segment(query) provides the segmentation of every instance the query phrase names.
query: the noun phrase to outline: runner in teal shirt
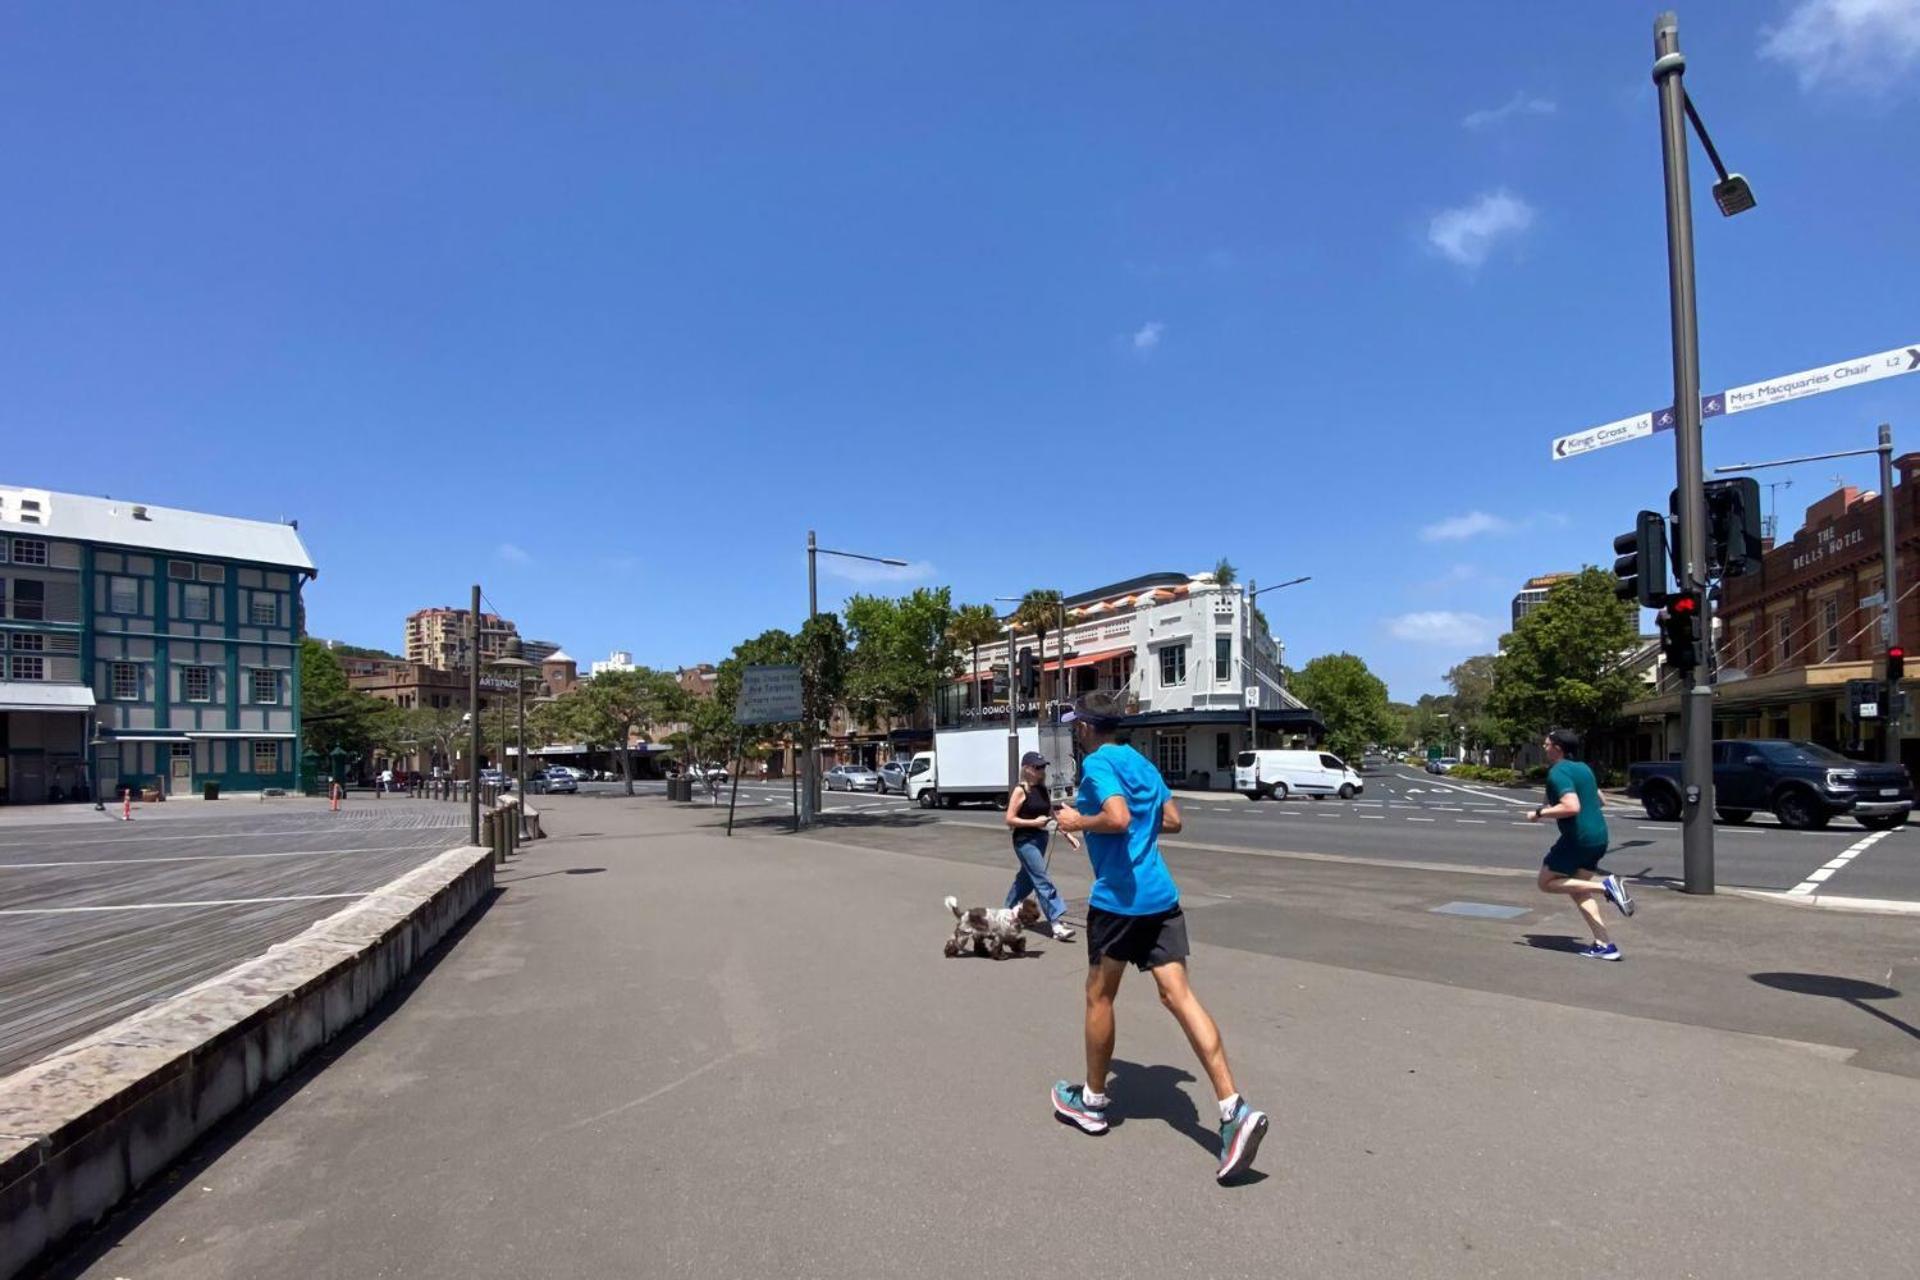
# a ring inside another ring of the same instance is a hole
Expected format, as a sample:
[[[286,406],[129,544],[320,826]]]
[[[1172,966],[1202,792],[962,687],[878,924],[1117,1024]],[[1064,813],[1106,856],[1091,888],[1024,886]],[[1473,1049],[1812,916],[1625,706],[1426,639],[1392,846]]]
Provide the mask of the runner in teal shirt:
[[[1633,914],[1634,904],[1618,874],[1600,874],[1599,865],[1607,851],[1609,835],[1597,782],[1590,767],[1574,758],[1581,742],[1572,730],[1554,729],[1541,742],[1549,765],[1546,787],[1547,804],[1532,810],[1530,820],[1555,819],[1561,835],[1543,860],[1536,884],[1544,892],[1571,896],[1595,941],[1578,953],[1586,957],[1617,962],[1623,954],[1611,938],[1601,918],[1598,899],[1604,895],[1625,917]]]

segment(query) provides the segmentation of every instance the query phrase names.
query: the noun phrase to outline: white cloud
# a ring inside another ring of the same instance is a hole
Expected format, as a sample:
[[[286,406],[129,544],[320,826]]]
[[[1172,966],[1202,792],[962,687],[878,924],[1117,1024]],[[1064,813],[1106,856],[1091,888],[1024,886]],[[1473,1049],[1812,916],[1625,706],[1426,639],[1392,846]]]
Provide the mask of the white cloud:
[[[819,571],[824,574],[861,584],[917,582],[932,579],[938,572],[929,561],[917,561],[904,565],[887,565],[872,561],[845,558],[840,556],[820,555],[817,562]]]
[[[1137,352],[1149,352],[1158,346],[1167,328],[1163,322],[1149,320],[1131,335],[1130,342],[1133,349]]]
[[[1423,527],[1418,534],[1426,542],[1463,540],[1484,534],[1504,534],[1513,531],[1516,526],[1510,520],[1476,510],[1462,515],[1450,517]]]
[[[1834,87],[1879,91],[1892,88],[1920,62],[1920,0],[1800,0],[1778,28],[1764,28],[1759,54],[1793,68],[1803,89]]]
[[[1430,244],[1451,261],[1470,268],[1479,268],[1502,238],[1520,235],[1532,225],[1536,211],[1522,199],[1503,189],[1485,194],[1463,206],[1444,210],[1431,219],[1427,237]]]
[[[518,566],[524,566],[532,563],[533,558],[529,552],[513,543],[503,542],[496,549],[497,558],[505,563]]]
[[[1453,611],[1427,611],[1404,614],[1388,619],[1388,629],[1396,639],[1418,644],[1427,644],[1452,648],[1476,648],[1489,644],[1498,639],[1501,630],[1495,621],[1472,613]]]
[[[1516,92],[1511,99],[1499,107],[1475,110],[1462,118],[1463,127],[1474,130],[1487,128],[1521,116],[1547,116],[1557,112],[1557,104],[1550,100]]]

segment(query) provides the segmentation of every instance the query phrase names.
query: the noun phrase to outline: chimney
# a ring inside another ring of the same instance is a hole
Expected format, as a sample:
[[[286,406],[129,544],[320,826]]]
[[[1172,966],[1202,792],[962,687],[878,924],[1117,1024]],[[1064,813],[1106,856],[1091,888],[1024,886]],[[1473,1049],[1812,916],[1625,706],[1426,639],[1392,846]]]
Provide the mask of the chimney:
[[[131,508],[131,515],[133,519],[143,521],[149,520],[149,516],[147,507],[143,505],[133,505]]]

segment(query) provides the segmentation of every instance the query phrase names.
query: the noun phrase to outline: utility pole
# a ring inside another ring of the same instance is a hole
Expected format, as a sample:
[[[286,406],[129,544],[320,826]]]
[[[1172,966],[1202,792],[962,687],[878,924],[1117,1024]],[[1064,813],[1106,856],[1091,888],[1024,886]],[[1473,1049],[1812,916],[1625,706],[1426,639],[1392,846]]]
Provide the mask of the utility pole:
[[[1669,271],[1676,465],[1679,494],[1680,541],[1679,592],[1697,595],[1696,651],[1704,651],[1712,636],[1708,593],[1707,538],[1691,195],[1686,131],[1688,126],[1683,76],[1685,59],[1679,48],[1676,15],[1668,11],[1656,19],[1652,74],[1659,93]],[[1711,894],[1715,891],[1712,769],[1711,765],[1713,704],[1709,665],[1699,663],[1682,695],[1683,889],[1690,894]]]
[[[1243,659],[1252,678],[1248,687],[1249,727],[1248,751],[1258,751],[1258,714],[1260,695],[1257,667],[1254,662],[1255,654],[1256,627],[1253,602],[1257,593],[1255,580],[1250,577],[1247,586],[1246,644]]]
[[[478,846],[480,842],[480,802],[478,764],[482,736],[479,704],[480,688],[479,672],[481,589],[479,583],[472,586],[469,628],[470,649],[469,658],[469,823],[470,845]]]
[[[804,754],[799,772],[801,793],[799,824],[803,827],[813,825],[816,802],[814,779],[816,755],[813,743],[815,727],[810,719],[803,718],[802,747]],[[809,529],[807,538],[809,611],[808,619],[810,623],[817,617],[817,548],[816,531]],[[805,690],[806,656],[803,645],[801,653],[803,684]]]
[[[1898,609],[1899,594],[1896,583],[1897,557],[1894,502],[1895,498],[1892,462],[1893,447],[1890,423],[1879,425],[1877,451],[1879,456],[1881,524],[1883,565],[1882,653],[1891,653],[1899,644]],[[1888,678],[1885,705],[1882,710],[1886,763],[1901,763],[1902,699],[1897,679]]]

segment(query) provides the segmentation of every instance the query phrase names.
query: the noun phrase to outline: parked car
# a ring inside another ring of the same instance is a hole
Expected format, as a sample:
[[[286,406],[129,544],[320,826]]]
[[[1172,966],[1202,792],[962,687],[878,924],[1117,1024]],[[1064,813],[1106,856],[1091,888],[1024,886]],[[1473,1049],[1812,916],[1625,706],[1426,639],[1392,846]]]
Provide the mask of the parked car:
[[[1723,822],[1744,823],[1758,810],[1771,810],[1783,826],[1795,829],[1822,829],[1836,816],[1850,816],[1869,830],[1887,830],[1904,824],[1913,806],[1913,785],[1905,765],[1854,760],[1814,743],[1796,740],[1723,740],[1713,743],[1713,773],[1716,813]],[[1680,761],[1633,763],[1628,770],[1628,795],[1641,801],[1649,818],[1658,821],[1676,821],[1683,811]]]
[[[856,765],[836,765],[827,771],[824,781],[826,790],[861,791],[878,791],[880,779],[876,772],[864,766]]]
[[[547,766],[546,773],[550,776],[556,773],[562,773],[575,782],[588,780],[589,776],[588,771],[571,766],[556,764]]]
[[[479,772],[479,781],[484,785],[492,785],[502,790],[511,791],[513,784],[512,776],[497,768],[485,768]]]
[[[909,767],[909,761],[893,760],[881,766],[878,771],[879,783],[878,790],[880,794],[898,794],[905,795]]]
[[[1460,763],[1460,758],[1451,756],[1438,757],[1425,761],[1425,771],[1431,774],[1442,775],[1450,773],[1454,767]]]
[[[574,775],[573,771],[563,766],[552,766],[539,775],[547,793],[578,793],[578,782]]]
[[[1331,796],[1350,800],[1364,791],[1364,782],[1358,773],[1333,754],[1308,750],[1263,750],[1240,752],[1236,759],[1235,789],[1253,801],[1269,797],[1283,800],[1293,793],[1319,798]]]

